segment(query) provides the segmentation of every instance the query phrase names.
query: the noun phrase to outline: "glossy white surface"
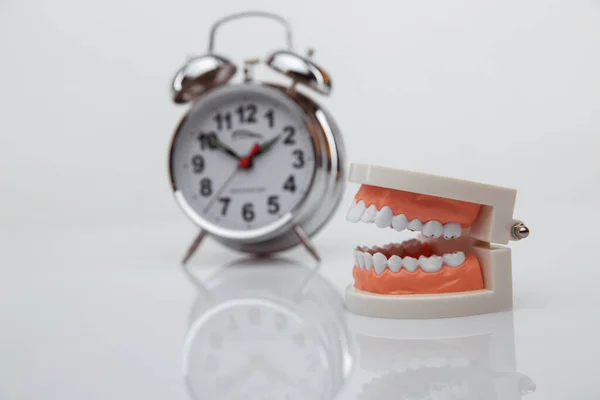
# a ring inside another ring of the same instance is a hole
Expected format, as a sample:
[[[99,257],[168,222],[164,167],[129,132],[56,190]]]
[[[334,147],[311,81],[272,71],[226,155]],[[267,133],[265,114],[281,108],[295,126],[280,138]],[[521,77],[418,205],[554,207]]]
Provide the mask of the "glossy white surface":
[[[200,314],[224,307],[226,295],[205,282],[227,281],[234,295],[260,284],[247,298],[271,296],[271,303],[289,307],[293,295],[305,284],[290,273],[294,289],[286,290],[280,281],[259,280],[252,267],[245,265],[246,278],[236,280],[218,267],[239,261],[238,257],[208,243],[189,270],[209,289],[206,296],[175,262],[182,247],[168,243],[169,238],[187,239],[180,229],[147,230],[123,228],[115,231],[80,232],[15,234],[3,236],[4,249],[1,312],[3,328],[0,337],[2,388],[3,399],[78,398],[85,396],[91,399],[141,397],[150,399],[187,398],[185,378],[186,337]],[[415,321],[380,320],[350,315],[345,323],[356,349],[351,354],[354,367],[338,399],[396,398],[400,393],[423,399],[426,394],[460,393],[465,398],[521,399],[519,393],[536,389],[531,398],[562,399],[575,393],[579,398],[592,399],[596,392],[597,338],[600,331],[593,303],[597,300],[592,284],[586,281],[574,283],[556,277],[551,261],[542,284],[526,269],[535,267],[536,256],[521,250],[516,258],[516,308],[514,312],[455,319]],[[340,315],[331,310],[324,318],[322,310],[334,304],[320,293],[300,290],[313,306],[300,319],[288,324],[290,332],[278,332],[272,306],[261,312],[265,325],[252,326],[248,310],[233,312],[247,327],[231,335],[224,319],[197,346],[210,346],[219,332],[228,350],[219,357],[210,351],[202,359],[204,367],[221,366],[221,386],[230,380],[259,393],[270,393],[279,398],[301,398],[332,385],[311,372],[327,370],[328,376],[341,376],[340,368],[327,359],[334,346],[313,345],[298,349],[293,338],[304,325],[328,325],[334,333],[345,327],[333,318]],[[317,277],[311,279],[333,283],[333,290],[324,292],[341,300],[342,286],[350,281],[350,264],[345,247],[322,238],[317,242],[326,257]],[[309,258],[301,249],[286,254],[312,268]],[[315,376],[308,393],[288,389]],[[238,398],[213,386],[206,391],[224,399]],[[564,262],[572,258],[565,252],[553,257]],[[246,370],[239,382],[235,378],[237,370]],[[286,377],[268,373],[275,369]],[[312,354],[321,354],[316,365]],[[266,263],[276,269],[278,263]],[[241,307],[251,308],[252,302]]]
[[[466,395],[467,381],[470,395],[495,390],[497,399],[516,399],[520,382],[535,382],[535,393],[521,397],[547,400],[596,399],[600,389],[597,377],[600,329],[600,269],[594,264],[599,219],[600,77],[600,3],[596,1],[395,1],[317,1],[290,2],[258,0],[251,6],[281,13],[291,18],[300,49],[316,46],[315,60],[331,72],[335,87],[331,98],[322,100],[342,127],[350,161],[381,164],[515,188],[519,191],[514,213],[533,229],[530,238],[512,245],[515,309],[512,317],[493,315],[450,324],[422,321],[418,324],[354,318],[347,323],[360,351],[355,370],[340,399],[397,398],[399,391],[420,399],[428,387],[439,396]],[[199,293],[177,264],[196,231],[174,203],[169,189],[166,164],[169,138],[182,112],[169,101],[168,83],[186,55],[205,50],[208,25],[222,14],[248,8],[247,2],[144,2],[137,0],[92,2],[4,0],[0,2],[0,396],[2,400],[188,399],[182,365],[189,317]],[[314,240],[324,258],[320,274],[341,293],[350,280],[351,250],[356,244],[379,245],[407,238],[409,234],[345,221],[343,209]],[[261,56],[284,45],[279,25],[240,23],[219,35],[219,49],[237,61],[248,56]],[[192,261],[192,268],[202,279],[240,257],[208,240]],[[305,262],[311,258],[301,248],[284,255]],[[349,204],[357,187],[349,186],[343,205]],[[441,341],[447,337],[474,337],[470,340]],[[437,376],[428,366],[443,368]]]

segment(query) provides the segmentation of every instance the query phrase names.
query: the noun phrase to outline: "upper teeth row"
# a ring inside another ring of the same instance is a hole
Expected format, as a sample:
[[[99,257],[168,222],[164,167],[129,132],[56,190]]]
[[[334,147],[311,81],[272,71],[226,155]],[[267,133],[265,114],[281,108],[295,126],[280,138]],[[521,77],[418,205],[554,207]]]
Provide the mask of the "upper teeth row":
[[[388,206],[384,206],[379,211],[373,203],[367,208],[364,201],[362,199],[357,203],[353,203],[348,211],[346,219],[351,222],[356,222],[360,221],[368,223],[375,223],[378,227],[382,228],[391,226],[398,231],[409,229],[413,231],[419,231],[425,236],[431,238],[438,238],[443,235],[445,239],[457,238],[461,236],[461,225],[456,222],[450,222],[443,224],[436,220],[429,221],[425,223],[416,218],[409,221],[405,214],[401,214],[393,215],[391,208]]]
[[[419,267],[426,272],[436,272],[440,270],[444,264],[454,268],[464,263],[465,259],[465,254],[461,251],[444,254],[443,256],[433,255],[429,257],[421,256],[417,259],[409,256],[402,258],[396,255],[392,255],[388,260],[385,255],[378,252],[372,255],[372,253],[354,250],[354,262],[356,266],[366,270],[375,269],[376,274],[381,275],[387,266],[392,272],[399,272],[402,267],[410,272],[414,272]]]

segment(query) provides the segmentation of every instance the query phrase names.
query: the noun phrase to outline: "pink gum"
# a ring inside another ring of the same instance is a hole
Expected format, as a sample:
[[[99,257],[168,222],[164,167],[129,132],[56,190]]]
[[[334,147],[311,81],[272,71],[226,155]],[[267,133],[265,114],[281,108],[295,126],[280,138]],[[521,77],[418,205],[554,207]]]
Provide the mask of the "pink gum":
[[[381,275],[377,275],[374,269],[366,270],[354,266],[353,273],[356,289],[373,293],[397,295],[454,293],[484,289],[484,283],[479,262],[474,255],[469,255],[463,264],[457,267],[442,266],[440,271],[431,273],[419,270],[412,272],[403,269],[398,272],[393,272],[386,268]]]
[[[402,213],[410,220],[417,218],[423,222],[436,220],[444,224],[450,222],[457,222],[464,228],[469,227],[476,218],[481,207],[479,204],[403,191],[367,185],[362,185],[355,196],[356,203],[362,199],[367,207],[373,204],[379,209],[385,206],[390,206],[394,215]]]

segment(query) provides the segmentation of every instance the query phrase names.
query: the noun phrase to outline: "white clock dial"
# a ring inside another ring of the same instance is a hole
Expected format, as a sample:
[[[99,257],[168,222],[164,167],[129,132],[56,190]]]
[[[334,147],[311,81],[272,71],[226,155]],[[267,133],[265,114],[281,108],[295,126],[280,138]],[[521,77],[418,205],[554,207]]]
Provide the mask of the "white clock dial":
[[[174,184],[189,207],[202,223],[233,231],[251,231],[267,227],[289,217],[288,213],[300,204],[310,189],[315,170],[315,148],[301,109],[278,90],[258,85],[239,85],[235,89],[215,89],[194,105],[180,127],[173,143],[171,158],[171,168]]]

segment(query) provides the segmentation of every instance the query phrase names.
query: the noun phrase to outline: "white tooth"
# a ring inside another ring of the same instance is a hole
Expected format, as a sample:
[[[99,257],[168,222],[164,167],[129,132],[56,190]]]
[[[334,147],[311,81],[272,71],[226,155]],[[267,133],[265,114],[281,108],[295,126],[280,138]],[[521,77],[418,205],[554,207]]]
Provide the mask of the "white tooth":
[[[366,252],[364,252],[363,255],[364,259],[365,269],[368,270],[372,269],[374,266],[373,261],[373,257],[370,253]]]
[[[366,268],[365,267],[364,253],[362,251],[358,250],[357,249],[356,254],[358,261],[358,266],[362,269]]]
[[[470,363],[468,359],[463,357],[460,357],[458,358],[453,359],[450,361],[450,365],[455,368],[462,367],[468,367]]]
[[[393,255],[388,261],[388,265],[391,271],[394,272],[399,272],[400,269],[402,264],[402,261],[400,257],[396,255]]]
[[[447,239],[457,238],[461,236],[461,225],[458,223],[454,222],[451,222],[444,224],[443,231],[444,238]]]
[[[448,360],[443,358],[444,357],[436,356],[438,357],[433,357],[428,360],[428,364],[431,366],[438,368],[446,367],[448,364]]]
[[[347,215],[346,216],[346,220],[352,222],[358,222],[366,208],[363,200],[361,200],[357,203],[353,203],[348,211]]]
[[[459,266],[464,263],[465,259],[465,255],[461,250],[457,252],[444,254],[443,256],[443,260],[445,264],[451,267],[455,267]]]
[[[408,229],[410,230],[417,231],[421,231],[423,224],[419,219],[412,219],[408,224]]]
[[[355,222],[354,219],[355,219],[354,217],[356,213],[357,204],[354,202],[353,201],[349,208],[346,215],[346,220],[351,222]]]
[[[468,395],[470,391],[469,387],[467,387],[465,383],[459,382],[454,382],[451,387],[451,396],[455,398],[466,398]]]
[[[407,228],[408,224],[408,222],[407,217],[403,214],[398,214],[392,218],[392,227],[397,231],[402,231]]]
[[[377,275],[381,275],[384,271],[386,267],[386,262],[387,260],[384,254],[378,252],[373,255],[373,261],[375,270]]]
[[[357,266],[358,268],[359,264],[358,259],[357,252],[355,249],[353,252],[354,262],[354,266]]]
[[[422,361],[418,358],[411,358],[407,365],[408,369],[415,370],[415,371],[422,367]]]
[[[387,206],[384,206],[377,214],[375,218],[375,223],[377,227],[382,228],[389,227],[391,223],[393,215],[392,212],[391,208]]]
[[[422,232],[423,235],[430,238],[438,238],[442,235],[443,231],[443,226],[439,221],[434,220],[430,221],[429,221],[423,225]]]
[[[441,256],[433,255],[429,257],[421,256],[419,259],[419,264],[422,270],[426,272],[436,272],[440,270],[443,264],[443,259]]]
[[[412,257],[407,256],[402,259],[402,264],[409,272],[413,272],[417,269],[418,265],[418,260]]]
[[[377,207],[373,204],[372,203],[365,211],[362,215],[361,220],[362,221],[368,223],[372,223],[377,212]]]

